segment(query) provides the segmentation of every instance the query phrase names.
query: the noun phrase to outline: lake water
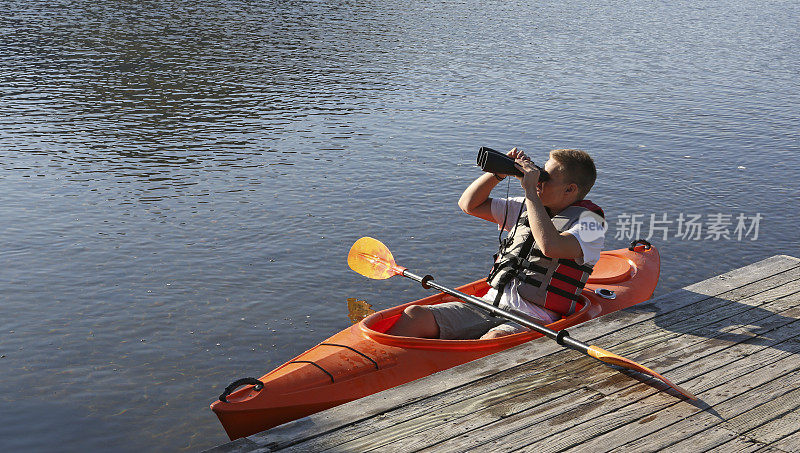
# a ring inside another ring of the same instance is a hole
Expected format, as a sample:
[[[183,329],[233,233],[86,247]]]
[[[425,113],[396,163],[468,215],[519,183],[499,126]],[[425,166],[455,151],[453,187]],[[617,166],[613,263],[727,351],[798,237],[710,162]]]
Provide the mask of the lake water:
[[[461,213],[456,204],[461,191],[481,172],[473,164],[480,145],[505,150],[517,145],[542,162],[551,148],[582,148],[594,156],[600,176],[589,198],[605,208],[610,225],[606,249],[621,248],[637,233],[624,226],[640,224],[645,238],[652,224],[663,261],[658,295],[775,254],[800,256],[797,211],[800,206],[800,38],[796,24],[800,5],[793,1],[648,2],[574,1],[539,3],[504,1],[51,1],[5,0],[0,20],[0,305],[0,443],[5,451],[196,451],[228,440],[208,406],[228,383],[242,376],[259,376],[348,325],[346,298],[359,297],[382,309],[429,294],[408,280],[369,281],[346,268],[346,251],[359,236],[374,236],[389,245],[399,263],[451,287],[484,276],[498,241],[495,227]],[[695,215],[701,239],[681,222]],[[515,181],[510,194],[522,194]],[[505,195],[505,183],[494,194]]]

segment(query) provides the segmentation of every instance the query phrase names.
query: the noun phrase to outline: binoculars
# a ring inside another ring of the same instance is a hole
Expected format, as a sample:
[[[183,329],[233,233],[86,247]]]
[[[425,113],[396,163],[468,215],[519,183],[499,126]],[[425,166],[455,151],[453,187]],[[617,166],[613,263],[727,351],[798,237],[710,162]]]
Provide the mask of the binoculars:
[[[481,147],[478,152],[477,159],[477,164],[483,171],[498,174],[504,174],[518,176],[523,176],[522,172],[516,168],[514,159],[503,153],[487,147]],[[539,182],[543,182],[549,180],[549,174],[542,168],[536,166],[540,171],[539,178]]]

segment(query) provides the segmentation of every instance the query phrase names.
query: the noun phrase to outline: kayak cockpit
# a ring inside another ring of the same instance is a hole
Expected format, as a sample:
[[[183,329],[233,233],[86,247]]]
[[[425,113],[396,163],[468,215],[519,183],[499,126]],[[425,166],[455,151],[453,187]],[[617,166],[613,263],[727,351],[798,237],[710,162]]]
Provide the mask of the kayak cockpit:
[[[398,320],[406,307],[413,304],[420,305],[432,305],[459,300],[451,296],[440,293],[417,301],[374,313],[352,327],[361,335],[381,344],[406,348],[429,349],[502,349],[526,342],[542,335],[532,330],[493,339],[445,340],[395,336],[386,333]],[[548,325],[551,329],[559,330],[583,321],[588,315],[591,301],[582,294],[578,312]],[[489,288],[483,280],[467,285],[458,290],[469,294],[484,295]],[[477,285],[482,292],[467,292]],[[487,288],[480,288],[482,282]]]

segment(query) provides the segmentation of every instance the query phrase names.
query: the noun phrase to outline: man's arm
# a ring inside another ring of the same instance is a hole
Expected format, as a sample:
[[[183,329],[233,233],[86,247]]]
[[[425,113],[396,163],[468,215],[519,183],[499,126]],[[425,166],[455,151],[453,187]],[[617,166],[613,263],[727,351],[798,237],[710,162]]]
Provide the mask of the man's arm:
[[[560,233],[553,224],[537,193],[537,187],[540,170],[528,159],[517,159],[517,167],[523,172],[522,185],[526,193],[525,201],[531,230],[537,245],[544,255],[550,258],[556,259],[560,258],[578,260],[583,260],[583,252],[578,240],[570,233]]]
[[[458,205],[464,212],[473,216],[481,218],[491,222],[496,222],[491,210],[491,204],[492,200],[489,196],[492,190],[500,181],[491,173],[485,173],[475,180],[464,192],[458,201]]]
[[[561,258],[581,261],[583,258],[583,251],[577,238],[568,232],[560,233],[555,227],[535,191],[532,197],[527,196],[525,201],[530,223],[531,230],[537,245],[545,256],[555,259]]]

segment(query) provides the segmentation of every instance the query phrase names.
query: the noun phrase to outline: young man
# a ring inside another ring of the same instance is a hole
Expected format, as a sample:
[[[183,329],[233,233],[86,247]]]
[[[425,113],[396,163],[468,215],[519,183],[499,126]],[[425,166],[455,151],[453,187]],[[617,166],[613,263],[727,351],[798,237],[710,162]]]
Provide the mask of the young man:
[[[603,210],[584,198],[596,180],[596,168],[590,156],[582,150],[552,150],[543,170],[548,174],[540,180],[540,170],[523,152],[514,147],[507,155],[515,159],[516,166],[524,175],[519,178],[526,197],[506,199],[493,199],[489,196],[493,188],[507,176],[487,173],[476,179],[463,193],[458,203],[463,212],[495,223],[510,233],[502,243],[493,268],[487,280],[492,287],[484,297],[502,308],[541,323],[548,324],[574,312],[577,307],[580,292],[599,257],[604,241]],[[388,333],[393,335],[431,338],[454,339],[494,338],[522,331],[526,328],[503,318],[490,316],[482,310],[460,301],[430,306],[410,305]]]

